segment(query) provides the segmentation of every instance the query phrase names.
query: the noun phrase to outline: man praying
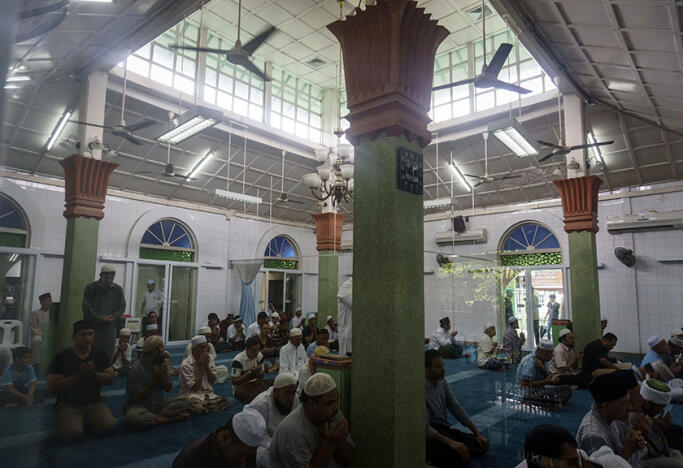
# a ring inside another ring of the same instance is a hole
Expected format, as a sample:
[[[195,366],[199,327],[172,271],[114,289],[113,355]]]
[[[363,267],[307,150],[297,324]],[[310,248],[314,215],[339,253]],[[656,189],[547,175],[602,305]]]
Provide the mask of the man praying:
[[[439,322],[440,326],[435,330],[430,338],[428,349],[436,350],[444,359],[453,359],[461,357],[463,354],[463,348],[455,340],[455,336],[459,333],[455,330],[451,330],[451,325],[449,317],[444,317]]]
[[[617,338],[613,333],[606,333],[603,337],[587,344],[584,349],[583,355],[582,373],[586,374],[592,378],[593,372],[599,369],[611,369],[618,370],[619,368],[616,363],[607,358],[608,352],[616,346]]]
[[[541,340],[534,353],[529,354],[522,359],[517,369],[516,379],[522,390],[523,398],[525,402],[559,412],[572,396],[572,388],[567,385],[558,385],[559,377],[551,374],[548,363],[553,357],[554,346],[551,340]]]
[[[302,344],[302,331],[298,328],[294,328],[290,331],[289,338],[289,342],[280,349],[280,373],[290,373],[298,377],[299,370],[306,364],[308,357],[305,349]]]
[[[553,352],[553,357],[547,365],[551,373],[558,376],[558,384],[576,385],[579,388],[588,388],[591,380],[587,374],[582,373],[578,366],[579,360],[583,357],[583,353],[576,353],[574,349],[575,340],[575,336],[570,330],[565,328],[558,333],[559,337],[559,342]]]
[[[245,350],[233,357],[231,374],[234,397],[245,403],[250,403],[257,395],[266,390],[273,384],[273,380],[263,380],[265,373],[263,362],[263,355],[260,351],[260,345],[257,337],[254,336],[246,340]]]
[[[204,335],[198,335],[191,338],[192,353],[182,361],[180,372],[180,387],[179,396],[185,396],[190,400],[192,413],[203,413],[213,411],[225,411],[229,405],[229,400],[214,393],[212,384],[216,382],[216,368],[213,357],[209,353],[208,343]]]
[[[327,328],[322,329],[318,330],[316,341],[309,344],[306,350],[307,357],[310,357],[318,346],[322,346],[330,348],[329,340],[330,336]]]
[[[496,334],[496,329],[492,322],[485,325],[484,334],[480,339],[478,344],[477,359],[477,363],[480,368],[484,369],[500,371],[505,371],[506,367],[506,363],[498,359],[497,356],[502,349],[493,338]]]
[[[240,316],[236,316],[233,323],[228,327],[226,335],[226,341],[230,349],[235,350],[240,350],[244,349],[244,345],[246,338],[245,332],[242,319]]]
[[[84,291],[82,307],[85,320],[94,323],[94,345],[95,350],[103,352],[107,359],[108,363],[111,363],[116,343],[116,337],[119,326],[118,322],[121,315],[125,312],[126,304],[122,287],[113,282],[115,277],[115,269],[109,265],[102,265],[99,280],[87,285]]]
[[[519,327],[517,318],[511,315],[507,320],[508,325],[503,340],[503,348],[509,358],[511,363],[517,363],[521,360],[522,348],[525,341],[525,334],[522,332],[517,335],[517,330]]]
[[[114,369],[116,376],[124,375],[128,372],[132,358],[132,346],[130,342],[131,336],[131,330],[127,328],[122,328],[119,332],[116,349],[112,362],[112,366]]]

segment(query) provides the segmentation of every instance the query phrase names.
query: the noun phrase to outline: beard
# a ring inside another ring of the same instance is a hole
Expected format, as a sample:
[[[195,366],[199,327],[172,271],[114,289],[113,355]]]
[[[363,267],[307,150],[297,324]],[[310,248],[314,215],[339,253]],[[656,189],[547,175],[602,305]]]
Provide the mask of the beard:
[[[284,404],[282,403],[278,400],[274,398],[274,402],[279,412],[284,415],[288,415],[291,412],[293,404],[288,407]]]

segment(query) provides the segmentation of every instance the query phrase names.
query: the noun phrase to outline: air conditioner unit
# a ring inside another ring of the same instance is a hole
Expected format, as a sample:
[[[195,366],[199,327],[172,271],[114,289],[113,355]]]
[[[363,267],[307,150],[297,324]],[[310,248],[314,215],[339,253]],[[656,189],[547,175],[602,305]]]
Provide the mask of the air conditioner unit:
[[[633,215],[615,216],[607,216],[607,231],[613,234],[643,231],[662,230],[679,229],[683,228],[683,211],[654,212]]]
[[[486,228],[480,228],[478,229],[469,229],[460,234],[453,231],[441,232],[435,234],[435,240],[438,245],[446,245],[468,243],[487,243],[487,232]]]

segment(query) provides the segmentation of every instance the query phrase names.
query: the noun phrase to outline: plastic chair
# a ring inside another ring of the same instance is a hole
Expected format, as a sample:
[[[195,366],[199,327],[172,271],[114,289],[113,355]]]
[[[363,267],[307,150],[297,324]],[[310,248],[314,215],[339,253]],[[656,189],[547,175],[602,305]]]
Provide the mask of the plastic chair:
[[[23,322],[16,320],[2,320],[0,323],[0,346],[5,346],[11,348],[23,346],[22,340],[23,332]]]

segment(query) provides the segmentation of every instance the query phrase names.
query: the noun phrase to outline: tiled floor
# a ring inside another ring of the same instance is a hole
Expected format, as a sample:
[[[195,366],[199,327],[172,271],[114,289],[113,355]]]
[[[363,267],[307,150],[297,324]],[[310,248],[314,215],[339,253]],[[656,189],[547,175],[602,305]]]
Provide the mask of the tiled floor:
[[[191,417],[187,422],[168,425],[145,431],[132,431],[121,424],[116,434],[102,439],[88,438],[74,444],[61,444],[54,437],[54,423],[51,409],[53,401],[49,400],[38,406],[0,413],[0,466],[13,468],[26,467],[119,467],[124,466],[132,468],[169,466],[178,451],[189,442],[205,435],[224,423],[228,416],[241,410],[242,404],[231,398],[231,408],[226,412]],[[591,404],[590,394],[585,390],[576,392],[562,413],[550,413],[520,405],[514,391],[514,368],[503,373],[479,370],[474,359],[446,361],[446,378],[454,392],[475,423],[490,440],[491,448],[485,457],[473,460],[472,466],[498,467],[502,468],[513,467],[523,458],[523,443],[525,435],[530,428],[541,423],[558,424],[573,433]],[[124,400],[125,379],[117,378],[113,386],[106,388],[106,402],[117,419],[121,420]],[[215,385],[216,393],[228,396],[232,394],[231,384]],[[217,364],[229,365],[234,352],[218,355]],[[683,409],[679,406],[672,411],[676,422],[683,423]],[[174,365],[179,366],[182,349],[172,349]],[[171,394],[177,394],[177,377]]]

